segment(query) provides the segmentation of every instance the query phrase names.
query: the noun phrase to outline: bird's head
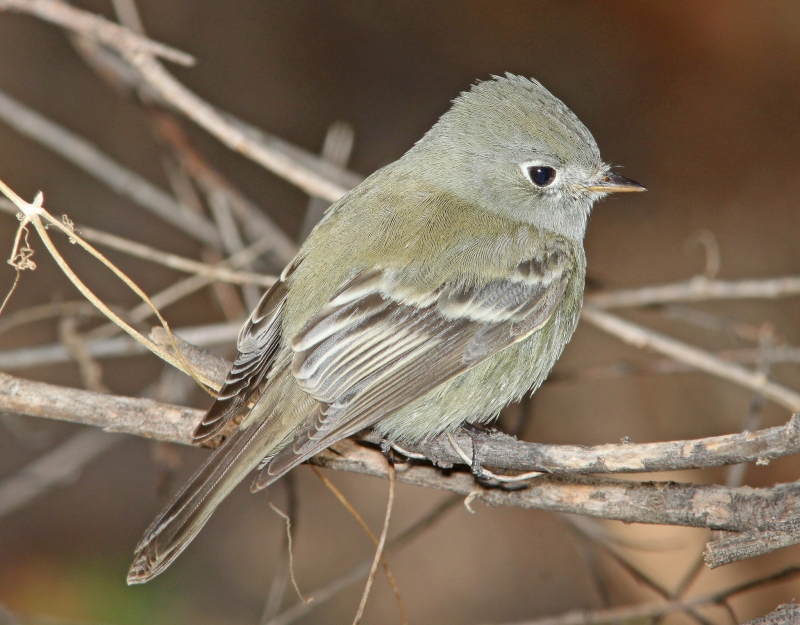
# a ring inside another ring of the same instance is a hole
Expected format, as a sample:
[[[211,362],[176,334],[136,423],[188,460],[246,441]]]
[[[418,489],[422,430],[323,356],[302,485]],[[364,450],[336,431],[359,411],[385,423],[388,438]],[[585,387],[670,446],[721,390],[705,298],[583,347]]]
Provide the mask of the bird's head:
[[[455,99],[451,108],[401,161],[418,176],[485,209],[577,239],[583,238],[589,213],[594,202],[610,193],[646,190],[639,184],[612,172],[610,166],[603,162],[595,139],[573,112],[535,80],[508,74],[475,85]]]

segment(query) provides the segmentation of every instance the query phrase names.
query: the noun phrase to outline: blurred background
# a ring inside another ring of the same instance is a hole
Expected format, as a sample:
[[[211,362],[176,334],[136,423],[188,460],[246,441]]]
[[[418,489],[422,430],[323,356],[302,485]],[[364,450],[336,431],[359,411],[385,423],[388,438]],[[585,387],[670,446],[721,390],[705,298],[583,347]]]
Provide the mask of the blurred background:
[[[536,78],[572,109],[594,134],[605,159],[648,187],[648,194],[611,198],[596,206],[586,237],[590,289],[630,287],[689,279],[707,268],[703,240],[719,247],[719,278],[732,279],[800,274],[800,213],[800,3],[785,1],[630,2],[434,1],[363,0],[359,2],[137,0],[147,35],[196,56],[196,67],[169,69],[206,100],[254,125],[318,154],[331,123],[344,120],[355,130],[349,168],[364,176],[401,156],[472,82],[508,71]],[[281,482],[255,497],[241,487],[222,505],[200,536],[168,572],[143,588],[124,585],[133,548],[152,519],[208,452],[128,437],[101,453],[71,481],[0,517],[0,603],[32,622],[131,624],[253,624],[261,621],[273,579],[286,565],[280,554],[285,527],[268,502],[287,510],[287,489]],[[458,503],[419,538],[389,558],[412,623],[465,624],[526,620],[571,610],[656,600],[659,596],[573,528],[569,521],[552,513],[476,506],[474,516]],[[656,359],[582,324],[549,380],[529,403],[508,409],[499,424],[526,439],[552,443],[600,444],[628,437],[639,442],[692,438],[741,431],[752,394],[701,373],[618,375],[600,366],[626,362],[631,370]],[[85,64],[61,30],[24,15],[0,13],[0,89],[91,142],[124,165],[170,193],[168,151],[153,133],[150,118],[136,100],[116,93]],[[61,158],[0,122],[0,178],[27,199],[43,189],[50,212],[181,255],[201,259],[201,245],[115,193]],[[294,568],[300,590],[309,595],[373,554],[373,546],[356,523],[307,466],[295,470]],[[677,588],[693,568],[709,535],[704,530],[635,526],[611,522],[594,525],[619,554],[668,590]],[[183,127],[200,154],[296,240],[308,207],[308,196],[184,122]],[[0,483],[82,430],[63,423],[9,417],[0,422]],[[757,329],[768,323],[778,344],[800,342],[796,299],[702,303],[691,309]],[[103,385],[118,395],[163,394],[186,386],[151,356],[102,359]],[[627,317],[713,351],[751,345],[740,333],[702,328],[681,309],[626,312]],[[55,301],[79,301],[79,295],[34,240],[38,270],[24,274],[6,314]],[[796,547],[698,575],[689,592],[710,592],[797,562]],[[237,295],[227,310],[208,287],[162,311],[173,327],[212,323],[244,312]],[[327,473],[374,529],[381,527],[388,484],[363,476]],[[87,256],[64,248],[67,259],[107,303],[129,309],[136,297]],[[800,593],[797,579],[738,596],[730,602],[741,621],[767,613]],[[430,513],[447,495],[400,485],[390,537]],[[151,294],[184,276],[159,266],[110,252],[109,257]],[[297,622],[340,623],[352,620],[364,585],[360,581]],[[0,350],[58,342],[59,322],[50,318],[0,335]],[[364,617],[367,624],[400,622],[391,588],[379,574]],[[744,484],[765,486],[797,479],[800,461],[790,458],[746,470]],[[74,362],[8,370],[13,375],[76,387],[84,385]],[[724,484],[726,469],[656,476],[656,478]],[[0,216],[0,253],[10,252],[17,221],[5,213]],[[800,387],[797,365],[774,365],[772,374],[788,386]],[[783,424],[789,414],[769,403],[760,414],[761,427]],[[86,0],[74,5],[117,19],[110,0]],[[732,622],[725,610],[712,607],[701,612],[712,623]],[[0,293],[5,294],[15,278],[13,268],[2,265]],[[202,409],[209,397],[190,389],[181,399]],[[682,614],[664,619],[669,624],[698,622]],[[79,329],[91,328],[98,320],[78,319]],[[282,607],[298,601],[290,587]],[[228,358],[234,353],[230,344],[217,349]]]

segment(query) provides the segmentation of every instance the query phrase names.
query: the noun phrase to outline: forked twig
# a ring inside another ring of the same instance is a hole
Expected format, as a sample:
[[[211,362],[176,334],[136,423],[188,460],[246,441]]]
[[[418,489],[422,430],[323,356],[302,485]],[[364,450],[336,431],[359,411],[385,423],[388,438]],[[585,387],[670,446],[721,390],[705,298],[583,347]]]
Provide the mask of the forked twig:
[[[364,519],[339,489],[315,466],[311,466],[312,470],[323,483],[334,495],[337,499],[354,518],[377,549],[379,545],[379,540],[374,534]],[[407,616],[404,603],[398,586],[395,578],[389,566],[385,553],[381,553],[381,560],[387,580],[392,588],[397,602],[402,624],[407,625]]]
[[[191,376],[205,389],[219,390],[220,386],[203,374],[194,372],[185,362],[175,345],[176,357],[140,334],[117,315],[81,281],[59,253],[48,234],[42,220],[64,232],[70,239],[103,263],[144,301],[148,303],[166,331],[171,334],[167,323],[150,301],[146,294],[129,278],[94,248],[87,243],[71,229],[52,217],[43,207],[43,195],[39,193],[33,203],[27,203],[4,183],[0,180],[0,191],[19,208],[23,216],[17,236],[18,241],[21,232],[27,224],[32,224],[57,264],[78,290],[103,313],[133,338],[163,359]]]
[[[145,244],[141,243],[87,226],[81,225],[71,228],[71,235],[73,239],[76,232],[84,239],[137,258],[162,265],[168,268],[205,277],[214,280],[236,284],[255,284],[270,288],[277,278],[256,273],[236,270],[226,267],[224,263],[213,265],[187,258],[157,249]],[[0,210],[12,214],[19,209],[13,204],[0,199]],[[269,249],[264,241],[257,241],[258,249]],[[243,248],[237,254],[247,252],[250,257],[253,251],[248,248]]]

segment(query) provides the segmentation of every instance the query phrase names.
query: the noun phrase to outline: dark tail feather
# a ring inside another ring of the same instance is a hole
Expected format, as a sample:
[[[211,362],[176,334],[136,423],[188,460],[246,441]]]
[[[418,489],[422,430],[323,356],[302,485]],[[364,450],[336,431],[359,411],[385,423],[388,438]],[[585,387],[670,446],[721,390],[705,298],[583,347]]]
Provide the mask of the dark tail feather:
[[[204,525],[218,505],[247,474],[254,470],[276,442],[270,441],[275,435],[264,422],[244,430],[240,430],[231,435],[205,463],[173,501],[148,529],[136,549],[135,557],[127,578],[128,584],[137,584],[146,582],[165,570],[188,545]]]

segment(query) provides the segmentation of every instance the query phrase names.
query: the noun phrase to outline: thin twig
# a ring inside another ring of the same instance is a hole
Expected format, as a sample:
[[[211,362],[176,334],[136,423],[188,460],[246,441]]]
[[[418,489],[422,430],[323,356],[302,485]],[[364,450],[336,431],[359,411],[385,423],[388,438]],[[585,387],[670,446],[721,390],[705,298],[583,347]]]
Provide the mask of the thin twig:
[[[395,491],[396,473],[393,464],[388,463],[389,483],[389,492],[384,523],[380,537],[362,597],[356,614],[352,625],[359,625],[373,584],[378,565],[382,558],[388,532],[394,500]]]
[[[69,266],[57,250],[47,232],[42,220],[62,231],[67,235],[72,243],[76,243],[105,265],[144,301],[149,304],[164,328],[169,333],[168,325],[149,300],[146,294],[129,278],[95,249],[87,243],[70,228],[53,218],[42,206],[43,196],[39,193],[33,203],[27,203],[4,183],[0,180],[0,189],[4,195],[16,205],[24,216],[18,232],[22,231],[28,223],[32,224],[55,261],[77,289],[102,312],[136,340],[161,357],[194,378],[200,385],[210,389],[218,390],[219,386],[209,380],[202,374],[195,373],[187,366],[178,352],[177,358],[144,337],[120,318],[85,285]]]
[[[651,349],[692,366],[698,369],[762,394],[766,398],[793,411],[800,411],[800,393],[779,384],[769,381],[765,375],[760,375],[737,365],[723,361],[708,352],[590,306],[585,306],[582,311],[581,318],[595,326],[641,349]]]
[[[321,588],[313,591],[314,602],[310,604],[299,603],[280,614],[264,625],[288,625],[302,618],[340,593],[368,575],[374,558],[370,557],[352,568],[347,572]],[[385,552],[392,553],[404,547],[425,532],[443,517],[445,513],[460,505],[461,497],[449,496],[419,520],[402,532],[387,542]]]
[[[187,173],[174,163],[172,158],[164,157],[162,163],[166,174],[175,195],[181,203],[187,205],[195,212],[199,214],[204,214],[204,206]],[[224,316],[228,319],[241,318],[245,316],[244,306],[237,291],[230,283],[214,282],[211,286],[211,291]],[[201,261],[211,265],[217,265],[222,259],[221,252],[213,248],[205,247],[200,251]],[[244,291],[258,293],[258,289],[253,285],[246,285]],[[247,309],[251,310],[256,306],[254,304]]]
[[[140,73],[148,83],[161,97],[220,140],[227,147],[244,155],[311,195],[333,201],[338,200],[361,180],[354,176],[290,145],[276,137],[271,137],[222,113],[193,93],[171,75],[154,56],[138,52],[134,53],[122,50],[125,57]]]
[[[595,381],[645,375],[667,375],[697,371],[695,368],[685,363],[676,361],[670,358],[661,358],[643,362],[634,362],[623,360],[608,364],[584,367],[572,370],[559,370],[552,373],[547,380],[546,384],[562,384],[583,381]],[[744,348],[718,351],[713,353],[716,358],[726,361],[742,364],[757,364],[763,355],[763,350],[756,348]],[[800,347],[784,345],[769,348],[770,363],[777,364],[787,363],[800,364]]]
[[[352,150],[354,138],[354,131],[351,125],[341,121],[336,121],[328,127],[321,154],[322,159],[342,168],[346,167]],[[330,206],[330,202],[318,197],[312,197],[307,206],[303,224],[297,240],[302,243],[321,219],[326,209]]]
[[[249,272],[235,271],[224,266],[225,261],[215,265],[211,265],[159,250],[145,244],[132,241],[126,238],[101,231],[87,226],[79,225],[76,229],[84,239],[135,257],[162,265],[172,269],[234,284],[256,284],[269,288],[275,281],[276,277]],[[252,259],[254,250],[258,249],[261,254],[269,248],[269,241],[261,240],[252,246],[239,250],[227,260],[228,264],[235,258],[245,258]],[[13,204],[0,201],[0,210],[12,214],[17,210]],[[240,259],[236,264],[243,264]]]
[[[228,254],[235,254],[244,250],[246,246],[240,234],[226,193],[219,191],[208,195],[208,204],[211,209],[224,243],[225,248]],[[244,284],[242,289],[247,309],[254,310],[262,296],[254,283]]]
[[[298,251],[298,247],[259,207],[240,192],[223,176],[211,166],[192,144],[175,117],[168,112],[152,108],[151,113],[160,138],[164,139],[172,150],[183,168],[207,195],[221,192],[225,194],[235,215],[242,225],[243,233],[249,240],[268,239],[271,243],[269,251],[275,266],[282,268],[292,260]]]
[[[598,309],[651,306],[665,303],[730,299],[766,298],[771,299],[800,295],[800,276],[789,276],[777,278],[731,281],[709,280],[703,276],[698,276],[685,282],[591,294],[586,296],[586,304]]]
[[[681,304],[669,304],[659,307],[659,312],[666,318],[680,321],[692,326],[724,333],[734,338],[758,343],[762,332],[762,326],[746,323],[731,319],[724,316],[707,312]]]
[[[121,25],[139,34],[144,35],[145,31],[137,8],[134,0],[111,0],[118,19]]]
[[[759,340],[759,350],[761,354],[757,366],[756,373],[765,376],[769,375],[772,363],[770,355],[774,339],[774,329],[771,324],[765,323],[762,327],[762,331]],[[757,392],[752,398],[742,427],[742,431],[756,431],[760,425],[760,415],[765,402],[762,394]],[[726,478],[726,485],[734,487],[743,484],[748,464],[738,464],[728,467]]]
[[[239,152],[312,195],[334,202],[362,181],[361,176],[337,167],[306,151],[221,112],[194,94],[168,73],[154,56],[161,56],[177,62],[191,60],[188,56],[150,41],[133,32],[97,15],[77,9],[56,0],[0,0],[0,10],[9,9],[31,14],[96,40],[117,51],[137,70],[141,77],[158,96],[209,132],[232,149]]]
[[[66,317],[59,323],[59,336],[63,345],[67,348],[72,358],[77,364],[85,388],[89,390],[104,393],[110,392],[108,388],[102,384],[102,369],[98,362],[93,358],[84,341],[77,331],[77,319],[73,317]]]
[[[2,314],[15,291],[19,283],[21,276],[21,272],[25,270],[36,270],[36,264],[32,259],[34,252],[29,243],[29,237],[28,222],[17,215],[21,222],[18,228],[15,236],[11,254],[7,263],[15,269],[15,278],[0,307],[0,314]]]
[[[288,561],[290,576],[294,589],[302,603],[309,603],[313,600],[313,596],[308,599],[304,597],[300,590],[295,577],[292,544],[292,535],[291,518],[279,509],[270,501],[269,504],[270,508],[283,519],[286,525],[286,534],[288,546]]]
[[[767,585],[784,581],[800,575],[800,567],[791,566],[774,574],[719,591],[691,598],[666,602],[662,601],[607,609],[573,611],[555,616],[503,624],[506,625],[589,625],[597,623],[625,622],[679,612],[706,605],[716,605],[733,596]]]
[[[275,559],[275,569],[260,622],[263,625],[267,623],[277,615],[280,611],[289,579],[290,568],[288,539],[290,535],[296,534],[297,530],[298,509],[297,486],[294,472],[290,472],[279,481],[286,494],[286,500],[287,516],[295,520],[288,534],[284,534],[281,547],[278,555]],[[300,605],[306,605],[302,601]]]
[[[100,314],[94,306],[85,301],[67,301],[63,302],[55,302],[26,308],[4,316],[0,320],[0,334],[5,333],[19,326],[56,317],[81,316],[94,316]]]
[[[348,512],[357,522],[377,549],[379,545],[379,539],[374,534],[371,529],[363,518],[340,490],[316,467],[312,466],[312,470],[328,489],[329,489]],[[389,566],[385,553],[381,553],[381,560],[387,580],[394,592],[403,625],[407,625],[407,616],[404,603],[396,580]]]
[[[46,345],[0,351],[0,370],[8,371],[69,362],[73,359],[69,350],[61,342]],[[184,341],[192,344],[206,347],[235,344],[241,324],[240,322],[224,322],[222,323],[174,329],[173,333]],[[84,341],[87,352],[92,358],[114,358],[135,356],[148,353],[148,349],[140,343],[124,335],[112,338],[88,340]],[[166,344],[159,344],[172,353],[172,348],[168,341]],[[224,375],[231,366],[227,362],[222,368]]]
[[[0,518],[7,515],[25,505],[32,499],[56,486],[73,481],[87,463],[122,441],[124,436],[116,434],[111,434],[94,429],[86,429],[75,435],[35,460],[11,476],[0,482]]]
[[[85,239],[133,256],[145,260],[160,264],[175,270],[201,275],[212,279],[235,284],[257,284],[268,288],[276,281],[275,277],[249,272],[235,271],[224,267],[211,265],[158,250],[147,245],[132,241],[128,239],[107,233],[85,226],[79,226],[79,231]]]
[[[570,528],[577,532],[590,545],[599,549],[610,557],[632,577],[638,582],[651,589],[663,599],[672,599],[676,597],[660,584],[631,563],[614,549],[592,528],[599,522],[587,517],[571,515],[559,515],[568,523]],[[701,625],[713,625],[695,610],[687,609],[687,614]]]
[[[151,302],[157,309],[161,310],[206,286],[212,282],[211,278],[205,276],[195,275],[174,283],[168,287],[150,297]],[[234,268],[244,265],[258,257],[271,247],[270,237],[264,237],[243,250],[214,266]],[[143,302],[128,311],[124,316],[132,323],[142,322],[152,316],[153,312],[149,305]],[[113,336],[119,332],[119,328],[113,322],[86,332],[86,338],[101,338]],[[237,324],[238,329],[242,324]]]
[[[207,218],[196,214],[179,204],[166,193],[142,177],[126,168],[105,154],[87,140],[57,124],[0,91],[0,118],[20,133],[42,144],[105,184],[115,192],[129,199],[194,238],[216,248],[222,248],[222,241],[214,226]]]
[[[183,66],[192,66],[196,62],[192,56],[169,46],[150,40],[131,30],[118,25],[97,15],[74,8],[63,2],[55,0],[0,0],[0,10],[9,10],[32,14],[39,18],[96,40],[113,48],[134,52],[148,53]]]

